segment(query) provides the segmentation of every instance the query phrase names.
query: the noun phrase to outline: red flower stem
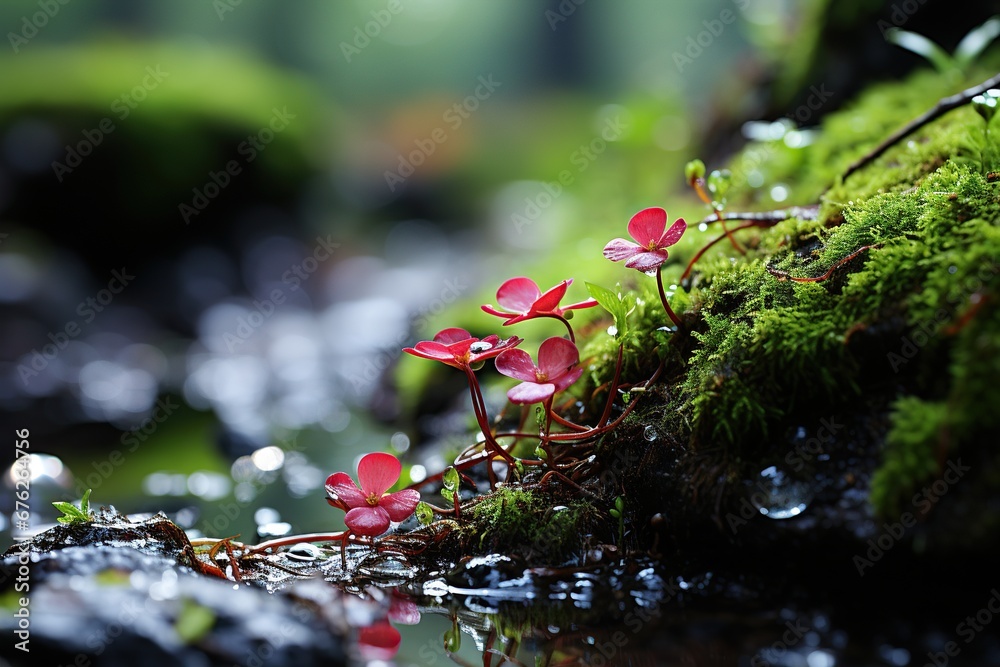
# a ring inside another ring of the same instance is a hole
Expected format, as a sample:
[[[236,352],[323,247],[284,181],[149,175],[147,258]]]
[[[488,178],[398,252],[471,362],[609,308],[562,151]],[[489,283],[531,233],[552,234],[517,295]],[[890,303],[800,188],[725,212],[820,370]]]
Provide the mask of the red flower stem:
[[[550,414],[553,421],[562,426],[580,432],[589,430],[590,427],[580,425],[565,419],[559,415],[554,410]]]
[[[698,251],[689,263],[680,280],[682,282],[689,276],[695,264],[710,248],[723,239],[728,237],[729,233],[727,232],[712,240]],[[740,231],[751,227],[762,226],[771,226],[755,221],[743,224],[732,230],[732,232]]]
[[[706,182],[704,178],[700,178],[692,180],[692,185],[701,200],[712,208],[716,219],[722,226],[725,233],[725,237],[729,239],[734,249],[741,254],[745,254],[745,250],[740,246],[727,228],[723,214],[723,209],[716,206],[711,196],[704,187]]]
[[[657,270],[656,278],[658,290],[661,302],[667,314],[675,325],[677,326],[679,331],[684,329],[683,323],[670,307],[664,290],[662,279],[662,264]]]
[[[609,419],[617,393],[617,389],[623,365],[623,344],[620,344],[618,350],[615,371],[612,382],[609,388],[609,395],[603,412],[597,426],[600,427]]]
[[[314,533],[289,536],[263,542],[257,545],[249,547],[249,554],[255,554],[260,553],[278,547],[304,543],[329,542],[342,541],[350,531],[340,531],[336,533]],[[363,543],[370,543],[369,539],[354,537]]]
[[[492,450],[494,454],[499,455],[510,466],[514,466],[515,458],[511,455],[496,441],[489,423],[486,411],[485,404],[477,378],[471,368],[466,365],[465,370],[469,384],[477,419],[484,437],[487,449]],[[491,478],[491,486],[493,486],[492,466],[488,466],[488,472]]]
[[[570,341],[575,344],[575,335],[572,327],[568,320],[564,317],[559,315],[551,314],[546,316],[560,321],[564,324],[567,329]]]

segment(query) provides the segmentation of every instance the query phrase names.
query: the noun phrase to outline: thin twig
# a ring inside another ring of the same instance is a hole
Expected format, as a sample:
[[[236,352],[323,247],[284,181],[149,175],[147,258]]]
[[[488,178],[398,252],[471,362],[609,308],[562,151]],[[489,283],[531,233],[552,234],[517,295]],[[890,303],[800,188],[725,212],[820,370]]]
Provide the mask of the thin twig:
[[[874,149],[848,167],[841,178],[841,182],[845,181],[848,177],[880,156],[898,142],[950,111],[966,104],[974,98],[992,88],[1000,86],[1000,74],[997,75],[978,85],[962,91],[954,95],[943,98],[932,108],[908,123],[885,139]]]

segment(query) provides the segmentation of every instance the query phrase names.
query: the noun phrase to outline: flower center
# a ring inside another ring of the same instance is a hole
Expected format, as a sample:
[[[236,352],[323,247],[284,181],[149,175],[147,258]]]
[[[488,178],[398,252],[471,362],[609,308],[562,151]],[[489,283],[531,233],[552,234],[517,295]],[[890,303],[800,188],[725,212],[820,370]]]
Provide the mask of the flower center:
[[[647,244],[646,249],[651,252],[656,251],[658,248],[658,240],[652,240]]]
[[[547,374],[541,371],[535,371],[536,379],[536,383],[547,383]]]
[[[371,492],[366,498],[366,503],[370,506],[377,506],[379,503],[379,499],[377,495]]]

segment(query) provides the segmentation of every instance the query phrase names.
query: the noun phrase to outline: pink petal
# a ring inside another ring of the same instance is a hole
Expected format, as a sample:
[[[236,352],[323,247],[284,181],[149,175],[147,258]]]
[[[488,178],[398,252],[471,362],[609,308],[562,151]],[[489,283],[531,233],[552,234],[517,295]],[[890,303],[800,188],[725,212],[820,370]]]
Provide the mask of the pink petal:
[[[536,368],[529,354],[523,350],[517,349],[514,349],[505,351],[498,356],[495,363],[498,371],[505,376],[528,382],[534,382],[536,379]]]
[[[360,461],[358,467],[358,479],[362,490],[366,495],[373,495],[380,497],[399,479],[401,468],[399,460],[391,454],[377,452],[366,454]]]
[[[507,309],[516,313],[526,312],[540,295],[540,290],[535,282],[525,277],[515,277],[504,282],[497,291],[497,300],[500,305]]]
[[[512,403],[519,404],[527,404],[543,402],[552,396],[555,392],[555,385],[548,383],[523,382],[510,389],[507,393],[508,398]]]
[[[633,215],[628,224],[628,232],[640,246],[648,247],[650,243],[659,240],[663,233],[666,226],[667,216],[665,209],[656,207],[644,209]]]
[[[675,244],[679,241],[681,237],[686,230],[687,226],[683,218],[679,218],[663,234],[658,241],[657,248],[665,248]]]
[[[430,341],[420,341],[412,348],[404,348],[404,351],[419,357],[433,360],[446,361],[453,361],[454,357],[447,345],[438,342]]]
[[[662,265],[667,259],[667,251],[654,251],[652,252],[645,252],[637,254],[627,261],[625,267],[638,270],[644,272],[655,269]]]
[[[401,634],[387,622],[379,621],[373,625],[359,629],[358,637],[359,651],[363,659],[367,661],[389,661],[398,653],[401,643]]]
[[[556,337],[552,337],[545,340],[540,346],[538,356],[538,368],[545,374],[549,381],[553,381],[565,373],[579,361],[579,353],[576,345],[567,339]]]
[[[530,311],[542,313],[554,311],[558,308],[558,304],[564,296],[571,281],[565,280],[551,288],[539,297],[531,307]]]
[[[379,506],[384,508],[393,522],[399,522],[408,518],[414,511],[420,499],[420,495],[418,491],[414,489],[403,489],[403,490],[383,496],[379,501]]]
[[[604,248],[603,253],[606,258],[612,261],[621,261],[627,259],[640,252],[642,252],[642,248],[636,244],[621,238],[616,238],[608,243]]]
[[[480,307],[486,313],[508,319],[516,316],[512,313],[503,312],[498,310],[491,305],[484,305]]]
[[[350,510],[345,517],[345,523],[349,529],[357,535],[372,536],[380,535],[387,531],[390,525],[390,519],[388,513],[379,506],[367,506],[359,507]]]
[[[580,309],[593,307],[598,305],[596,299],[591,298],[584,301],[562,307],[561,310],[565,311],[575,309]]]
[[[466,330],[459,328],[448,328],[439,332],[435,335],[433,341],[447,345],[449,345],[464,340],[472,338],[471,334]]]
[[[413,601],[402,597],[398,597],[394,594],[390,604],[390,608],[388,614],[389,619],[397,623],[408,625],[416,625],[421,620],[421,615],[417,606]]]
[[[338,472],[329,476],[326,481],[325,486],[327,493],[346,503],[348,507],[352,508],[366,505],[366,496],[357,486],[348,474],[343,472]]]
[[[580,367],[577,367],[572,370],[555,379],[554,383],[556,392],[563,391],[577,381],[581,376],[584,369]]]

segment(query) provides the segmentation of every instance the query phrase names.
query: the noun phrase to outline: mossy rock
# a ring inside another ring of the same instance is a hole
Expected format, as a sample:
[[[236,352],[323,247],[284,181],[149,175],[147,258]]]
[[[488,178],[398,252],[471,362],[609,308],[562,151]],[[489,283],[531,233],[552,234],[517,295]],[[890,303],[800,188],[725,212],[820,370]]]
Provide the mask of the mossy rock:
[[[778,183],[800,209],[774,226],[740,231],[745,257],[721,242],[699,261],[687,291],[675,288],[671,300],[687,326],[687,334],[670,333],[652,281],[636,276],[637,305],[630,319],[637,334],[625,342],[622,382],[641,383],[663,362],[663,372],[630,417],[598,444],[598,466],[587,487],[605,500],[593,504],[605,540],[618,540],[608,509],[617,494],[627,498],[624,550],[675,547],[680,555],[717,551],[722,545],[805,548],[847,555],[908,512],[917,524],[904,538],[913,550],[987,553],[996,543],[997,517],[973,510],[998,497],[1000,458],[990,445],[1000,434],[1000,349],[1000,314],[996,307],[1000,268],[1000,120],[988,123],[968,104],[944,114],[844,180],[841,176],[850,164],[943,97],[987,79],[993,72],[981,69],[962,81],[922,71],[902,82],[879,85],[824,121],[811,144],[794,149],[781,140],[747,145],[731,162],[734,184],[729,210],[776,208],[766,195]],[[530,493],[505,488],[481,501],[462,533],[477,548],[529,541],[553,504],[565,504],[572,491],[541,504]],[[618,341],[602,332],[580,341],[588,372],[575,393],[598,415],[615,367]],[[743,526],[765,514],[761,478],[807,490],[796,521],[759,520],[745,531]],[[600,472],[624,461],[621,472],[602,482]],[[664,272],[678,276],[687,256]]]

